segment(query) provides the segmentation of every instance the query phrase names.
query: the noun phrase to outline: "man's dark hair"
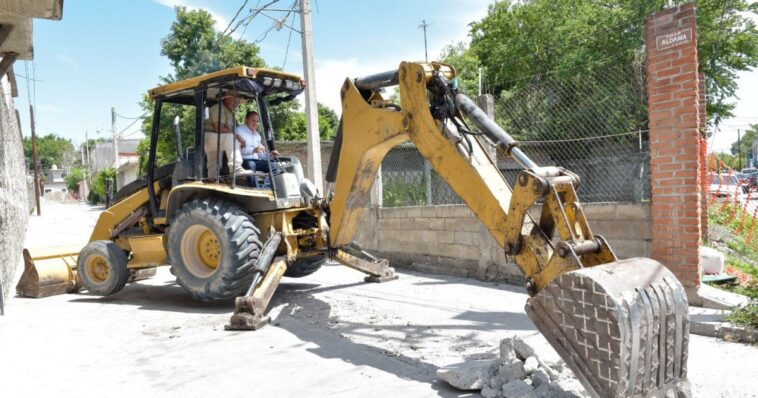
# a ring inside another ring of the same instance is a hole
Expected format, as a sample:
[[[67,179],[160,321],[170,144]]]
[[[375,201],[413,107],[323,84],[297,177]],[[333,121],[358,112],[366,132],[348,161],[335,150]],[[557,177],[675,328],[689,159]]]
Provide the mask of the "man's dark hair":
[[[245,116],[245,120],[247,120],[250,116],[254,114],[254,115],[258,115],[258,112],[253,110],[251,110],[247,112]]]

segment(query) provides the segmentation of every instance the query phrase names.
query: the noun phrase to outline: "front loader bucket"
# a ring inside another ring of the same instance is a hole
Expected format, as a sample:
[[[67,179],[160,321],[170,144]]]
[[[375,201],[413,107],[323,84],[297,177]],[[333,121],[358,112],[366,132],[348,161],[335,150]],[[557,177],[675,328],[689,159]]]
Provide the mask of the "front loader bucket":
[[[67,246],[36,249],[24,249],[23,254],[25,266],[24,271],[16,287],[17,294],[21,296],[38,298],[77,291],[82,286],[76,272],[76,262],[81,247]]]
[[[683,286],[665,266],[649,258],[633,258],[568,272],[559,276],[526,304],[526,311],[538,328],[578,377],[591,395],[602,397],[689,397],[689,383],[686,379],[689,331],[688,303]]]

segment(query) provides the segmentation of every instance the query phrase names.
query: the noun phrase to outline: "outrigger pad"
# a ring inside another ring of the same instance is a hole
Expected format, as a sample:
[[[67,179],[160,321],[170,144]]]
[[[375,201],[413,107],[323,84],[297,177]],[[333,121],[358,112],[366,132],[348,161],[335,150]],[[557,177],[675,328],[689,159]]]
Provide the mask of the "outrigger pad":
[[[529,317],[574,372],[591,395],[603,397],[690,397],[689,383],[686,378],[687,368],[689,329],[688,303],[683,286],[669,270],[657,261],[646,258],[634,258],[568,272],[558,277],[527,303],[526,310]]]
[[[257,307],[254,298],[251,296],[244,296],[235,298],[235,313],[231,316],[229,324],[225,325],[225,330],[259,330],[270,322],[270,316],[264,316],[259,308],[256,310]]]

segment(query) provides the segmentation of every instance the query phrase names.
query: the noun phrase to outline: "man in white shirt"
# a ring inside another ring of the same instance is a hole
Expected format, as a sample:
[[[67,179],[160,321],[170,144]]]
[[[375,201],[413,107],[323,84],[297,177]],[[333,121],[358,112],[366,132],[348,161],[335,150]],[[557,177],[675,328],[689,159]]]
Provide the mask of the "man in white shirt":
[[[237,127],[235,131],[236,135],[240,138],[241,149],[242,165],[245,169],[254,171],[269,172],[269,154],[271,159],[276,159],[279,155],[278,151],[274,150],[267,154],[261,135],[257,130],[259,122],[259,114],[255,111],[248,111],[245,118],[245,123]],[[271,164],[275,171],[277,165]]]
[[[204,149],[207,156],[208,180],[215,181],[218,177],[218,156],[222,156],[225,151],[227,158],[229,170],[235,170],[236,176],[250,176],[253,172],[243,169],[242,164],[242,157],[239,151],[234,144],[235,137],[233,129],[235,124],[234,117],[234,109],[244,102],[243,98],[236,97],[230,94],[223,97],[220,103],[212,106],[209,111],[209,117],[205,120],[204,135]]]

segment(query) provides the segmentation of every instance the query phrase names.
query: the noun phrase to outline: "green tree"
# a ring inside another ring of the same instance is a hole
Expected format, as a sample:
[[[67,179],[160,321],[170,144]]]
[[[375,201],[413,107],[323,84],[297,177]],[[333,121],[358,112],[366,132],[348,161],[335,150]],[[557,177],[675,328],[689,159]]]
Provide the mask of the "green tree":
[[[319,135],[322,140],[326,140],[333,139],[337,131],[339,123],[339,118],[335,111],[329,107],[320,103],[317,103],[318,111]]]
[[[742,165],[744,166],[748,157],[755,158],[756,154],[751,153],[753,144],[756,139],[758,131],[758,124],[754,124],[746,131],[744,131],[740,141],[735,141],[731,146],[730,151],[732,155],[737,156],[742,155]],[[739,162],[737,162],[735,167],[739,167]]]
[[[200,9],[189,10],[183,6],[175,7],[176,19],[172,24],[169,34],[161,40],[161,54],[167,57],[173,69],[172,73],[160,77],[161,84],[168,83],[193,77],[223,69],[243,65],[253,67],[266,67],[265,61],[259,56],[259,47],[243,39],[235,39],[214,29],[215,20],[207,11]],[[178,116],[181,122],[183,148],[194,145],[195,114],[192,106],[168,106],[164,103],[161,113],[159,136],[157,148],[157,165],[175,161],[175,136],[173,130],[173,119]],[[273,126],[277,134],[277,139],[286,139],[299,136],[304,129],[304,118],[298,114],[296,101],[292,101],[271,107],[270,112]],[[152,118],[154,104],[146,95],[141,102],[143,108],[149,115],[143,122],[142,129],[145,136],[149,137],[154,122]],[[140,165],[140,172],[144,171],[149,141],[142,141],[138,149],[141,156]],[[242,112],[239,116],[239,122],[242,123]]]
[[[78,167],[75,167],[70,169],[64,180],[69,191],[78,192],[78,188],[79,188],[78,184],[84,179],[84,172],[82,168]]]
[[[92,189],[89,198],[88,198],[90,202],[95,203],[103,202],[106,197],[106,180],[110,178],[113,182],[113,188],[115,191],[116,172],[114,168],[106,168],[101,170],[96,174],[92,180]]]
[[[242,39],[234,39],[228,35],[224,35],[213,28],[215,21],[209,12],[201,9],[189,10],[185,7],[179,5],[176,9],[176,19],[172,24],[170,33],[161,42],[161,54],[168,58],[175,72],[163,78],[166,83],[185,79],[226,68],[242,65],[253,67],[262,67],[266,65],[263,60],[258,54],[260,50],[257,46]]]
[[[573,88],[573,79],[598,78],[597,71],[622,71],[630,66],[641,67],[644,17],[667,7],[664,0],[641,1],[613,0],[602,2],[586,0],[533,0],[521,1],[505,0],[491,5],[486,16],[481,20],[471,24],[471,54],[486,70],[485,78],[490,92],[509,95],[549,79],[566,82]],[[758,31],[753,21],[745,13],[758,13],[758,3],[748,4],[748,0],[700,0],[697,13],[700,69],[706,76],[707,107],[710,121],[716,123],[730,115],[734,105],[728,102],[733,97],[736,86],[736,72],[758,67]],[[578,92],[576,97],[580,99],[597,93]],[[536,90],[540,97],[550,97],[550,92]],[[643,82],[629,89],[639,91],[645,87]],[[449,55],[460,58],[460,48]]]
[[[36,142],[38,158],[40,162],[42,170],[49,170],[53,164],[61,168],[68,169],[75,162],[77,153],[71,141],[52,133],[42,136],[38,136]],[[23,144],[24,153],[27,160],[27,164],[32,168],[32,146],[30,137],[24,137]]]
[[[459,42],[447,46],[443,48],[440,59],[454,67],[456,71],[456,77],[459,82],[459,89],[471,97],[478,95],[478,76],[480,64],[478,59],[473,52],[468,49],[465,43]]]
[[[303,141],[307,140],[307,128],[305,114],[299,111],[297,102],[291,100],[291,102],[278,105],[271,110],[272,125],[277,135],[277,140],[290,141]],[[323,104],[317,102],[318,112],[319,135],[322,140],[326,140],[333,139],[336,134],[339,123],[339,118],[334,110]]]

